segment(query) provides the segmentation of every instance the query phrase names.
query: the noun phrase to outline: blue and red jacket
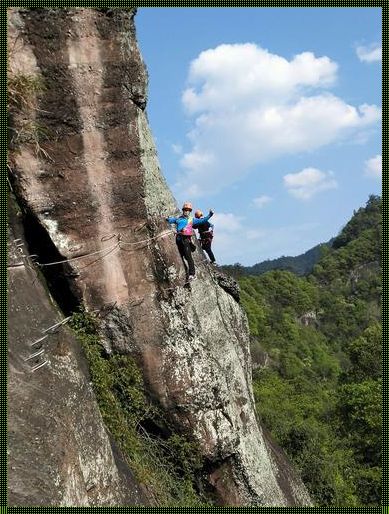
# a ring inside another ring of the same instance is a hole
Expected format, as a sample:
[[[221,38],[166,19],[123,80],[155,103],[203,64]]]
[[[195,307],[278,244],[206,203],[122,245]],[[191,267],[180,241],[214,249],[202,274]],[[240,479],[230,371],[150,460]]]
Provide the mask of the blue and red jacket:
[[[193,218],[192,216],[186,217],[182,215],[178,217],[170,217],[166,218],[166,221],[171,224],[176,224],[177,234],[177,239],[181,239],[181,236],[193,236],[193,229],[199,225],[206,223],[210,219],[213,214],[210,213],[209,215],[199,219],[197,218]]]

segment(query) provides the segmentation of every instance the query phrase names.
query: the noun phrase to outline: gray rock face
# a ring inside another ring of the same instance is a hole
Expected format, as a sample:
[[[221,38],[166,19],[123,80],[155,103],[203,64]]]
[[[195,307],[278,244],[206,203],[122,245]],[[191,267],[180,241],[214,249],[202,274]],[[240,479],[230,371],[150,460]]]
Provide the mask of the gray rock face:
[[[132,354],[142,369],[149,391],[179,430],[186,431],[197,444],[209,469],[208,480],[222,505],[257,505],[268,506],[311,505],[306,490],[285,459],[257,423],[251,383],[251,365],[247,320],[238,303],[238,288],[206,263],[199,246],[194,254],[198,277],[190,287],[184,286],[185,272],[176,248],[174,235],[163,219],[178,209],[161,173],[145,112],[147,77],[137,46],[132,13],[115,10],[80,9],[10,11],[10,43],[18,41],[10,68],[11,75],[22,72],[42,75],[47,87],[37,97],[39,120],[53,134],[40,142],[40,152],[28,141],[11,154],[15,192],[33,220],[49,237],[57,252],[67,263],[58,265],[51,290],[61,304],[65,291],[55,277],[63,275],[69,295],[89,309],[110,307],[101,332],[108,351]],[[50,261],[47,249],[32,232],[29,243],[41,262]],[[107,491],[107,498],[98,497],[97,504],[112,501]],[[75,505],[88,500],[72,498]]]
[[[229,294],[239,303],[240,299],[240,289],[239,285],[235,279],[223,273],[217,268],[212,268],[211,271],[219,286],[221,287]]]

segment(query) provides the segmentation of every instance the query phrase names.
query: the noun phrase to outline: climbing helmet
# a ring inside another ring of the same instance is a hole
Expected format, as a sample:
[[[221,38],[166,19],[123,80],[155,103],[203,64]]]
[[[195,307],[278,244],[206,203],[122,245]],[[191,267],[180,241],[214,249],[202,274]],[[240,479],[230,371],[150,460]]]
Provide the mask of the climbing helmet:
[[[192,211],[192,204],[189,202],[184,202],[182,209],[183,210],[188,210]]]

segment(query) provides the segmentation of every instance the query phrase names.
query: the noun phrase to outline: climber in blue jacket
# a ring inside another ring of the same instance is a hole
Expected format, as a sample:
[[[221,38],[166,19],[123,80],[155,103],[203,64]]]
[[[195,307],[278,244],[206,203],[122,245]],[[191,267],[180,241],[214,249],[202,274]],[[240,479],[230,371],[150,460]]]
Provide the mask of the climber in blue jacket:
[[[178,217],[167,217],[166,221],[171,224],[176,224],[177,233],[176,236],[176,243],[181,257],[186,268],[185,260],[187,262],[188,268],[188,280],[190,281],[195,278],[195,268],[192,253],[195,249],[195,246],[192,242],[193,228],[204,223],[208,222],[208,221],[214,213],[210,209],[208,216],[207,216],[200,219],[191,217],[192,205],[190,202],[184,202],[182,209],[182,215]]]

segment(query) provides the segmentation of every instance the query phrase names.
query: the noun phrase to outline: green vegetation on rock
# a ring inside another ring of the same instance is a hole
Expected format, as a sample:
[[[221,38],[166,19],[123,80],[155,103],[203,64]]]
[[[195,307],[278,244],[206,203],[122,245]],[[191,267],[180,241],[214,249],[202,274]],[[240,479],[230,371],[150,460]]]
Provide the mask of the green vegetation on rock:
[[[43,80],[41,76],[32,74],[25,74],[17,73],[19,74],[10,75],[7,80],[7,96],[8,106],[11,108],[21,109],[28,108],[32,108],[36,95],[45,89]]]
[[[88,360],[91,380],[105,425],[115,440],[140,483],[147,489],[149,497],[153,498],[155,504],[159,506],[199,506],[208,504],[195,489],[197,477],[202,468],[202,459],[193,442],[189,441],[184,434],[176,433],[160,409],[149,401],[144,386],[141,372],[131,356],[115,354],[107,355],[102,345],[98,331],[98,320],[84,310],[73,314],[70,324],[82,346]],[[154,430],[149,430],[150,425]]]
[[[7,79],[7,105],[8,109],[7,126],[10,135],[9,142],[9,146],[14,150],[18,149],[22,144],[32,144],[36,155],[41,154],[47,158],[49,156],[39,144],[48,139],[50,135],[48,129],[36,119],[37,108],[36,104],[38,96],[47,89],[43,79],[40,75],[34,74],[10,73]],[[8,162],[8,170],[12,169],[10,162]]]

